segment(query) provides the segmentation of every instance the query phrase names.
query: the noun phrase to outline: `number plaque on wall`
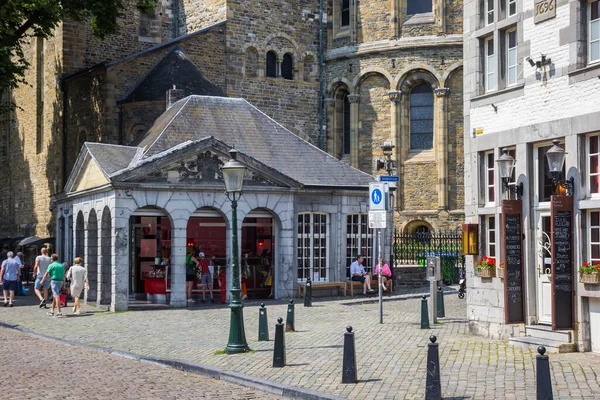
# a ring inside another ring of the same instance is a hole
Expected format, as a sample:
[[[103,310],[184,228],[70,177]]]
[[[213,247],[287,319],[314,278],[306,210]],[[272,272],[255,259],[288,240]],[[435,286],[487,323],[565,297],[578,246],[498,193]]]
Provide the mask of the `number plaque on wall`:
[[[556,0],[535,0],[534,7],[534,23],[538,23],[552,18],[556,17]]]
[[[504,249],[504,271],[505,275],[504,284],[505,323],[507,324],[524,322],[523,279],[522,244],[522,204],[521,200],[503,200],[502,205],[502,233]]]
[[[551,281],[552,293],[552,329],[572,329],[573,325],[574,305],[574,285],[573,262],[573,196],[555,195],[551,197],[551,230],[552,262],[552,277]]]

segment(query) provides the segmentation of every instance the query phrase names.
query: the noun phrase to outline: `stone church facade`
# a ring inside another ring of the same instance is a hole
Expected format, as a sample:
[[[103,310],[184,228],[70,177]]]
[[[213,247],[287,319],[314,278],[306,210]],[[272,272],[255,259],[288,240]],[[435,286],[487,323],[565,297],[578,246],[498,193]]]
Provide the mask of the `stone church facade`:
[[[398,189],[396,218],[404,230],[455,228],[462,217],[462,0],[413,1],[331,0],[323,2],[323,22],[319,21],[319,0],[255,0],[250,8],[246,0],[160,0],[152,14],[141,13],[130,0],[127,4],[119,34],[102,40],[95,38],[87,24],[65,21],[50,40],[33,38],[25,50],[31,62],[26,84],[4,95],[3,101],[13,101],[18,107],[14,112],[0,116],[0,158],[7,169],[8,189],[0,194],[1,237],[37,236],[46,237],[56,234],[56,210],[49,197],[62,191],[85,141],[127,145],[142,137],[167,106],[166,90],[175,88],[176,99],[194,94],[242,97],[294,133],[363,171],[375,175],[374,160],[381,155],[380,145],[387,139],[395,144],[394,158],[401,181]],[[320,105],[319,87],[323,89],[323,101]],[[322,51],[323,71],[318,69]]]

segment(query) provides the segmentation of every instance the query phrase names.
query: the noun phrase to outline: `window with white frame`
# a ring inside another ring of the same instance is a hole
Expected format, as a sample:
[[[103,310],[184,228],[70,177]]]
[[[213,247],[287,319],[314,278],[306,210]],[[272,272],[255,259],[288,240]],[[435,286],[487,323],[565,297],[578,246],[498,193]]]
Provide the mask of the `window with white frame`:
[[[493,23],[494,23],[494,4],[495,0],[484,0],[485,4],[485,25],[489,25]]]
[[[485,255],[489,257],[497,257],[497,251],[496,253],[497,248],[496,223],[496,215],[485,216],[486,228],[487,228],[486,235],[486,251]]]
[[[346,277],[350,277],[350,264],[355,260],[358,255],[363,255],[365,258],[363,264],[367,272],[371,272],[373,250],[372,246],[373,240],[373,229],[368,227],[368,214],[352,214],[347,215],[346,256]],[[389,260],[387,260],[390,265]]]
[[[485,193],[485,204],[491,204],[495,202],[495,166],[494,151],[484,153],[484,171]]]
[[[589,62],[591,63],[600,62],[600,17],[599,13],[600,1],[595,0],[589,2],[588,13],[588,19],[589,23],[588,32],[588,54]]]
[[[516,15],[517,11],[517,0],[506,0],[507,2],[507,16],[511,16]]]
[[[329,281],[328,247],[329,241],[328,215],[323,213],[298,213],[298,233],[297,240],[298,246],[297,250],[298,258],[298,281],[305,281],[309,276],[312,281]]]
[[[484,71],[485,90],[486,92],[496,90],[496,77],[495,70],[496,72],[495,60],[494,41],[492,37],[491,37],[484,40],[484,64],[485,73]]]
[[[593,264],[600,263],[600,211],[596,210],[592,210],[588,212],[588,227],[589,225],[588,234],[588,249],[589,261]]]
[[[509,86],[517,84],[517,71],[518,67],[517,58],[517,32],[515,28],[506,32],[506,69],[507,73],[506,80],[506,85]]]
[[[592,135],[588,137],[587,144],[588,161],[587,165],[589,184],[588,183],[589,190],[589,194],[591,195],[600,194],[600,169],[599,165],[600,161],[600,148],[599,150],[600,135]]]

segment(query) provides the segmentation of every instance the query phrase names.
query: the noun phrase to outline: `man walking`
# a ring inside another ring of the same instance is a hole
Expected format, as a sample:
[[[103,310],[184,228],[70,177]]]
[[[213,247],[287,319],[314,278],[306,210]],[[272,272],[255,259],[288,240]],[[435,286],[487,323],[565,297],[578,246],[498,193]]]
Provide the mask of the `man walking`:
[[[20,267],[20,263],[13,258],[14,254],[10,250],[7,254],[7,259],[2,262],[0,273],[0,281],[2,281],[4,301],[4,306],[13,307],[14,296],[18,286],[17,283],[20,277],[21,270]],[[8,293],[8,299],[6,298]]]
[[[212,287],[212,281],[211,283],[212,276],[210,272],[208,261],[207,261],[203,252],[200,252],[199,255],[200,259],[198,264],[200,268],[201,276],[201,280],[200,284],[202,287],[202,303],[206,302],[205,296],[206,288],[208,285],[211,301],[213,304],[214,302]]]
[[[48,267],[40,283],[41,285],[48,279],[50,279],[50,285],[53,296],[53,300],[51,310],[46,313],[50,316],[53,316],[55,307],[56,307],[57,311],[56,317],[62,317],[63,315],[60,308],[60,292],[62,288],[64,281],[65,268],[58,260],[59,258],[57,254],[52,254],[51,259],[52,263]]]
[[[35,263],[33,271],[33,275],[35,279],[34,288],[35,293],[40,301],[39,308],[47,308],[46,305],[48,297],[48,289],[50,286],[50,281],[46,281],[42,286],[41,282],[51,261],[50,257],[47,254],[49,249],[45,248],[41,248],[41,255],[36,257]],[[43,297],[42,294],[42,289],[43,291]]]
[[[351,281],[358,281],[363,283],[363,295],[367,295],[367,291],[370,292],[375,292],[371,287],[371,275],[365,272],[365,270],[362,264],[365,258],[361,255],[358,255],[356,260],[351,264],[350,269]]]

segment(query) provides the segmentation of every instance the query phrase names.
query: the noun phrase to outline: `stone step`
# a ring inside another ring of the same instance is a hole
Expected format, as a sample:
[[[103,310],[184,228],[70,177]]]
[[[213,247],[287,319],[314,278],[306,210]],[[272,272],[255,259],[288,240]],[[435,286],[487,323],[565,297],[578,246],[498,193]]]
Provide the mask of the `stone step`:
[[[575,352],[577,351],[575,343],[566,343],[552,340],[530,337],[525,337],[513,337],[509,339],[509,344],[518,347],[531,350],[537,354],[537,348],[540,346],[544,346],[547,353],[564,353]]]
[[[573,343],[572,337],[573,338],[571,330],[552,330],[551,326],[543,325],[527,325],[525,328],[525,336],[544,339],[561,342],[568,343]]]

